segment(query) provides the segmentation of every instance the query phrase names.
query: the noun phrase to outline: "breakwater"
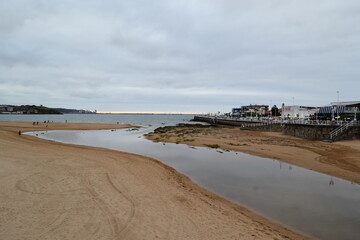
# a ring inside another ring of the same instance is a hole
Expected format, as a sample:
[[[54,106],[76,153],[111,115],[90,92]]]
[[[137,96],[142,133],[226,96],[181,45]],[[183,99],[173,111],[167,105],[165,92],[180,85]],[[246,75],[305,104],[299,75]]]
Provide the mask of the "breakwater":
[[[258,121],[225,119],[213,117],[199,116],[195,116],[194,121],[206,122],[213,124],[218,124],[232,126],[239,126],[243,130],[265,131],[274,132],[281,132],[286,135],[293,136],[310,140],[330,140],[330,133],[339,127],[339,125],[323,124],[303,124],[289,123],[266,121]],[[354,125],[347,130],[340,134],[331,140],[341,140],[356,139],[360,139],[360,125]]]

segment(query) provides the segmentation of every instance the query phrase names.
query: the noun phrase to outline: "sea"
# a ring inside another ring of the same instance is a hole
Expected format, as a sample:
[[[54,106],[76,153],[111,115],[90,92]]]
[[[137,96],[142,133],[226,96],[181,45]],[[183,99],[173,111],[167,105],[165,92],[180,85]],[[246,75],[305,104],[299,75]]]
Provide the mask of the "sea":
[[[62,122],[85,123],[90,123],[129,124],[146,126],[175,125],[178,123],[185,123],[189,121],[194,118],[194,115],[188,114],[65,114],[59,115],[55,114],[49,115],[36,114],[32,115],[28,114],[0,114],[0,121],[19,121],[42,122],[46,121],[55,122]]]

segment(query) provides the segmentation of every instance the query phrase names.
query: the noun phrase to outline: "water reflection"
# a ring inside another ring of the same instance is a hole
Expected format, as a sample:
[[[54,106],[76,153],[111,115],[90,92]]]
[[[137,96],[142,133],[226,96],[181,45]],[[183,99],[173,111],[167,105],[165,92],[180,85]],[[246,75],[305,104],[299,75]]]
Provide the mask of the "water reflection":
[[[334,181],[332,177],[331,175],[329,185],[332,186],[330,185],[334,185]]]
[[[110,131],[51,131],[38,135],[43,138],[69,143],[103,147],[144,155],[155,158],[185,174],[197,183],[214,192],[288,226],[322,239],[356,239],[360,234],[360,189],[359,185],[333,177],[290,165],[284,167],[281,161],[262,158],[231,151],[225,151],[200,147],[191,147],[182,144],[154,143],[143,138],[142,134],[147,133],[150,129],[140,129],[136,131],[128,131],[124,130]]]

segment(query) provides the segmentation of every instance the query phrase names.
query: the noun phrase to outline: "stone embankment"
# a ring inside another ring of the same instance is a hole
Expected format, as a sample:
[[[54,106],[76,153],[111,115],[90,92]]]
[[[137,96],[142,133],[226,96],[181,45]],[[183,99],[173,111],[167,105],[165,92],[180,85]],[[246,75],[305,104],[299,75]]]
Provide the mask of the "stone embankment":
[[[206,122],[214,124],[226,125],[235,126],[239,126],[243,130],[265,131],[274,132],[281,132],[286,135],[293,136],[310,140],[330,140],[330,133],[334,130],[340,126],[333,125],[326,125],[304,124],[296,124],[280,123],[264,122],[246,121],[242,121],[227,119],[221,119],[198,116],[194,116],[194,121]],[[360,125],[356,125],[358,126],[353,126],[346,131],[332,139],[332,141],[355,139],[360,139]]]

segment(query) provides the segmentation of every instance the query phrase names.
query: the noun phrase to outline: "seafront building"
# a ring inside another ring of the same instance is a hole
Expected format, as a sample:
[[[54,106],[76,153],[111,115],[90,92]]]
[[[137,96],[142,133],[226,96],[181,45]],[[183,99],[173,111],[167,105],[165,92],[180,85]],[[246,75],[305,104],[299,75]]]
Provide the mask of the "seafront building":
[[[251,105],[242,106],[238,108],[233,108],[232,111],[232,116],[237,117],[250,117],[265,116],[269,114],[269,105],[255,105],[249,104]]]
[[[196,121],[235,126],[240,126],[240,129],[247,130],[281,132],[286,135],[298,137],[313,140],[335,141],[349,139],[360,139],[360,101],[350,101],[348,102],[331,102],[328,106],[318,107],[296,106],[288,106],[282,105],[282,108],[278,109],[274,106],[271,110],[279,110],[281,117],[273,113],[277,111],[269,111],[267,105],[250,105],[237,108],[233,108],[231,114],[217,115],[200,115],[193,117]],[[262,109],[263,106],[267,107]]]
[[[315,114],[319,112],[319,108],[317,107],[299,106],[293,105],[295,106],[285,106],[283,103],[282,107],[282,111],[281,118],[284,119],[308,119],[315,115]]]
[[[327,106],[321,107],[318,114],[320,118],[324,118],[334,120],[340,119],[340,118],[344,120],[357,120],[357,116],[355,115],[358,115],[360,110],[360,101],[347,101],[343,102],[333,102],[331,103]]]
[[[326,106],[319,107],[305,106],[294,105],[292,106],[285,106],[285,104],[282,104],[282,108],[277,109],[275,105],[272,109],[276,108],[280,113],[281,119],[286,120],[286,119],[295,120],[305,120],[309,119],[316,120],[332,120],[330,121],[341,120],[350,121],[359,119],[360,111],[360,101],[346,101],[342,102],[333,102]],[[250,104],[250,105],[243,106],[235,108],[232,108],[231,115],[234,118],[249,118],[276,117],[277,114],[272,113],[272,112],[268,105],[254,105]]]
[[[275,117],[279,114],[273,114],[274,111],[278,112],[282,119],[308,119],[320,110],[318,107],[295,106],[286,106],[282,103],[282,108],[278,109],[275,104],[270,110],[268,105],[250,105],[242,106],[238,108],[232,108],[232,116],[236,118],[241,117]]]

